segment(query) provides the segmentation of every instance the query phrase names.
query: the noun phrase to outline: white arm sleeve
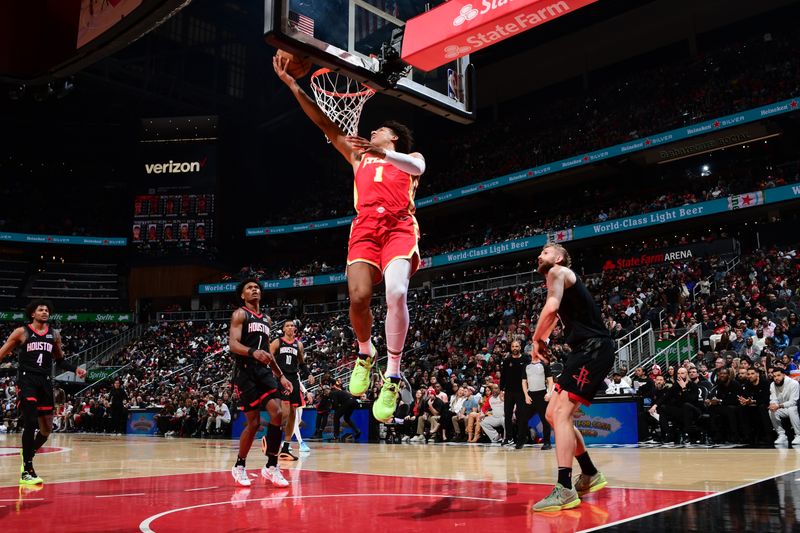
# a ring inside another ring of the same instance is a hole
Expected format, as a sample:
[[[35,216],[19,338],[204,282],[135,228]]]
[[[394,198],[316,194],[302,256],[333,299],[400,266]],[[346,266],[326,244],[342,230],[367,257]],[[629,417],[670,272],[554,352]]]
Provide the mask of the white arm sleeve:
[[[402,171],[410,174],[414,176],[418,176],[424,173],[426,167],[424,159],[411,156],[411,155],[400,153],[390,150],[385,150],[385,154],[384,159]]]

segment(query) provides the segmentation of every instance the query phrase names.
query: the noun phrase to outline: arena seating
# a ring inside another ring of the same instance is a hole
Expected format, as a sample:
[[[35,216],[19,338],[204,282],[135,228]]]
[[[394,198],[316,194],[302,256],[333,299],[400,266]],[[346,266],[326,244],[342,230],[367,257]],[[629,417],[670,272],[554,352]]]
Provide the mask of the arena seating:
[[[697,59],[683,59],[653,65],[648,58],[640,59],[645,67],[627,70],[624,75],[614,72],[596,74],[587,92],[577,82],[571,89],[557,88],[558,98],[525,96],[499,110],[500,115],[466,128],[461,127],[450,134],[426,137],[424,131],[418,132],[418,145],[428,155],[429,167],[416,194],[421,197],[638,138],[765,104],[797,94],[800,68],[797,51],[799,42],[796,33],[759,33],[705,49]],[[350,188],[343,186],[351,176],[342,175],[340,179],[327,179],[318,183],[320,202],[285,202],[285,211],[271,209],[270,218],[253,225],[291,224],[352,214]],[[331,158],[339,157],[331,150]],[[541,102],[532,107],[529,102]]]
[[[625,270],[614,270],[587,276],[584,280],[599,302],[608,329],[618,338],[646,320],[662,328],[662,339],[674,338],[696,324],[701,324],[706,336],[731,337],[703,353],[702,347],[683,365],[696,367],[707,380],[715,381],[714,361],[722,353],[734,355],[721,363],[737,371],[745,358],[762,372],[779,365],[793,372],[800,334],[797,312],[800,263],[793,247],[752,251],[726,267],[714,257]],[[410,302],[412,321],[403,367],[412,390],[429,391],[434,377],[441,383],[455,382],[477,391],[489,381],[494,382],[512,340],[520,340],[529,353],[531,333],[543,301],[543,291],[537,282],[518,287],[471,292],[434,300],[427,291],[417,292]],[[189,402],[226,401],[234,411],[236,399],[228,385],[232,359],[225,353],[227,322],[183,322],[155,323],[114,362],[124,367],[120,374],[132,405],[162,406],[172,423],[166,427],[180,435]],[[302,337],[308,351],[306,374],[311,373],[314,383],[330,384],[335,378],[335,369],[353,358],[353,342],[345,312],[302,317]],[[90,399],[99,407],[106,401],[107,390],[101,387],[76,401],[73,410],[79,412]],[[754,435],[752,426],[743,426],[736,435],[716,435],[716,429],[707,432],[717,438],[744,442]],[[551,345],[555,363],[569,351],[557,327]],[[198,419],[188,427],[202,428],[203,410],[194,410]],[[376,343],[382,347],[381,322],[375,321]],[[753,336],[755,347],[736,341],[737,336]],[[662,369],[668,384],[674,381],[674,369]],[[708,290],[693,290],[700,281],[709,281]],[[660,439],[670,438],[656,430],[653,435]],[[370,390],[364,400],[371,400],[376,391]],[[634,369],[623,369],[623,374],[633,374]],[[449,398],[455,390],[446,389]]]

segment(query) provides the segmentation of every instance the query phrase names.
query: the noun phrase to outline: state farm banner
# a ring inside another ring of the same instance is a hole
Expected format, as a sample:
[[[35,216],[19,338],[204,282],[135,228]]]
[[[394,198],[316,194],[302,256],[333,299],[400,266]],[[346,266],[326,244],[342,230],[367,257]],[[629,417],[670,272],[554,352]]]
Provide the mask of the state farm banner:
[[[456,59],[570,13],[597,1],[593,0],[452,0],[407,21],[403,40],[401,57],[407,63],[425,71],[430,71]]]
[[[610,270],[635,268],[644,267],[676,261],[689,261],[694,258],[712,255],[733,254],[738,250],[738,242],[734,239],[721,239],[708,243],[695,243],[669,248],[644,252],[639,255],[607,258],[601,268],[605,271]]]

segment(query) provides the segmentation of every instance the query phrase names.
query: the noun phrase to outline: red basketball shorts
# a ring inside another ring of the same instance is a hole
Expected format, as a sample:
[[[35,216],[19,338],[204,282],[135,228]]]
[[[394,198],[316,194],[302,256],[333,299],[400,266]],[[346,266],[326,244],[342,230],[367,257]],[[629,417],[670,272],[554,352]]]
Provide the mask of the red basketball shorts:
[[[348,248],[347,265],[363,262],[374,266],[382,273],[391,262],[396,259],[407,259],[411,261],[412,275],[418,269],[420,260],[418,247],[419,235],[419,230],[415,217],[409,214],[402,214],[370,212],[366,214],[356,216],[352,222]]]

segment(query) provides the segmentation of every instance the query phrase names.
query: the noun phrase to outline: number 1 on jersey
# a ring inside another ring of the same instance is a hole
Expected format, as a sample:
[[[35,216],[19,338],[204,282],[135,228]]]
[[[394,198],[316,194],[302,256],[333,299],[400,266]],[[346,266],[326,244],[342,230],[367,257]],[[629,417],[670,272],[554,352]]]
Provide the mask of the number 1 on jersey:
[[[380,166],[376,168],[376,169],[374,177],[374,182],[381,182],[383,181],[383,177],[382,177],[384,166]]]

